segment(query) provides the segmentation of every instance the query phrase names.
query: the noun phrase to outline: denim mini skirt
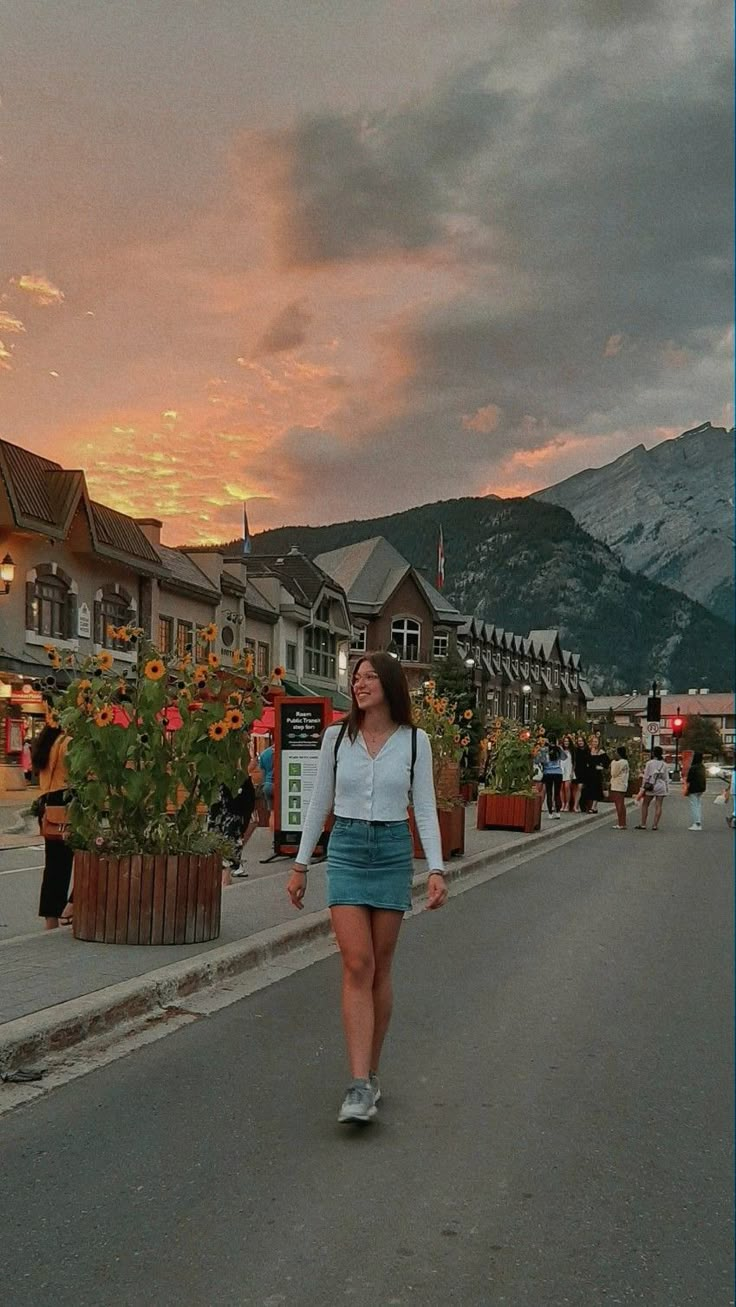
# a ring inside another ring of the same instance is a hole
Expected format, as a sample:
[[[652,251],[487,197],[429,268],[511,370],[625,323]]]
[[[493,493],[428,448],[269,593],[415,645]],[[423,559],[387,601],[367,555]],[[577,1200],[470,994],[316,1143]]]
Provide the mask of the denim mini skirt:
[[[336,816],[329,838],[327,856],[328,906],[357,905],[403,912],[410,910],[413,873],[413,847],[408,821],[372,822]]]

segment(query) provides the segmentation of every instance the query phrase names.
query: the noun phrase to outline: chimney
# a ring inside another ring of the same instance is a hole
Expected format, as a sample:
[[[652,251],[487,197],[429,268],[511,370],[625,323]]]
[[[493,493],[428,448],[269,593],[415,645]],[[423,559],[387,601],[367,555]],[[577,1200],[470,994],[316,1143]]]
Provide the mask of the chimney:
[[[146,538],[152,545],[157,546],[161,544],[161,538],[162,522],[154,518],[144,518],[142,519],[135,519],[137,525],[139,526]]]

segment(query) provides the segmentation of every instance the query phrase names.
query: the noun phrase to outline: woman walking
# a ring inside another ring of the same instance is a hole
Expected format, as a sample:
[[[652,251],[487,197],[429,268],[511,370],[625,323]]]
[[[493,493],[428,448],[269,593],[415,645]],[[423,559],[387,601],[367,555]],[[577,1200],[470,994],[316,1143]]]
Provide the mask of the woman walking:
[[[695,751],[693,754],[684,785],[684,790],[689,800],[691,820],[690,831],[702,831],[702,797],[706,790],[706,776],[702,752]]]
[[[69,890],[73,860],[73,851],[64,839],[44,837],[44,865],[38,914],[44,918],[46,930],[57,928],[61,924],[71,924],[72,918]],[[69,739],[57,726],[46,725],[35,740],[32,757],[34,770],[38,773],[41,796],[41,827],[44,808],[50,806],[63,806],[68,785],[68,774],[65,760]]]
[[[669,791],[669,780],[667,767],[663,759],[663,749],[659,746],[654,746],[652,757],[648,760],[643,774],[641,791],[639,796],[641,800],[641,817],[640,822],[635,829],[646,830],[649,809],[654,799],[654,816],[652,829],[657,831],[661,817],[663,802]]]
[[[373,1119],[381,1093],[378,1077],[381,1052],[392,1011],[391,965],[404,913],[411,908],[412,842],[406,813],[410,801],[429,868],[427,908],[440,908],[447,899],[433,781],[431,747],[426,733],[413,727],[411,702],[406,678],[399,662],[384,651],[360,657],[352,676],[352,707],[346,722],[328,727],[324,734],[316,779],[299,850],[287,888],[293,906],[303,908],[308,863],[331,810],[335,816],[327,853],[328,904],[342,960],[342,1011],[351,1077],[337,1121],[365,1123]]]
[[[611,797],[615,807],[617,818],[617,824],[612,829],[625,830],[627,826],[626,809],[625,799],[629,783],[629,766],[625,747],[619,746],[616,752],[616,756],[611,763],[611,772],[610,789]]]

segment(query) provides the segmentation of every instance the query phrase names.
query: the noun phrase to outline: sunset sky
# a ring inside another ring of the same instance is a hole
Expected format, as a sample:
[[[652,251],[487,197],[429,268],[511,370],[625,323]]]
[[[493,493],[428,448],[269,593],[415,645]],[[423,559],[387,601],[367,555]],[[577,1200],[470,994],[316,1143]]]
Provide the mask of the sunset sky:
[[[93,496],[134,515],[160,515],[169,544],[230,538],[238,532],[245,497],[252,528],[361,518],[465,494],[523,494],[704,421],[732,425],[731,3],[713,0],[5,0],[0,27],[0,436],[86,472]]]

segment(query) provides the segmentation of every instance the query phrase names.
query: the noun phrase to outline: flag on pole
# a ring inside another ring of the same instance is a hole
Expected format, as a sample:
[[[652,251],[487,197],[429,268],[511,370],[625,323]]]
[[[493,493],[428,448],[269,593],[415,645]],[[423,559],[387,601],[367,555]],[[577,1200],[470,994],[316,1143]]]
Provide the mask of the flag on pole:
[[[242,552],[244,556],[250,554],[252,547],[248,521],[247,512],[247,505],[245,501],[243,503],[243,529]]]
[[[438,540],[436,586],[437,590],[443,590],[445,579],[445,555],[442,526],[440,524]]]

